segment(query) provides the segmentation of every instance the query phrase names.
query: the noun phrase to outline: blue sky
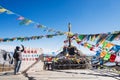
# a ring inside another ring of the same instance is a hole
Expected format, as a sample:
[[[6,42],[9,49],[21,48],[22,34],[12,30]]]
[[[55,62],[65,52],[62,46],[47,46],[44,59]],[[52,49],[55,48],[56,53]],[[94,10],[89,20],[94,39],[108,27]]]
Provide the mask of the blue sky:
[[[68,22],[70,22],[72,25],[72,32],[75,33],[85,34],[96,33],[110,32],[113,31],[120,30],[120,0],[0,0],[0,5],[8,9],[34,21],[38,22],[50,28],[52,28],[56,30],[65,31],[67,31]],[[51,34],[52,33],[44,32],[43,30],[35,28],[34,25],[25,26],[21,26],[19,25],[19,21],[16,20],[16,16],[12,15],[2,14],[0,14],[0,38],[4,38],[28,36],[43,35],[47,34]],[[38,47],[50,49],[52,50],[59,49],[63,46],[63,42],[66,38],[66,36],[57,36],[59,37],[54,37],[50,39],[44,38],[43,39],[21,42],[19,41],[0,43],[0,45],[10,45],[14,46],[22,44],[26,46],[34,47]]]

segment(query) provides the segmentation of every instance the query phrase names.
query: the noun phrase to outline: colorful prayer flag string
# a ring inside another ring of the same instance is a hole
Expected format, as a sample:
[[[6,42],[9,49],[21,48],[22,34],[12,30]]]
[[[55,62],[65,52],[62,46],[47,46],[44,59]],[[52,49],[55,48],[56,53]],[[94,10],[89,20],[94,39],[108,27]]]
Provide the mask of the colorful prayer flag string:
[[[21,22],[18,24],[23,25],[28,25],[32,24],[32,23],[36,25],[37,28],[43,29],[43,31],[52,32],[58,32],[63,33],[65,32],[55,30],[47,27],[39,23],[25,17],[21,15],[11,11],[1,6],[0,7],[0,13],[3,13],[15,15],[17,16],[17,20],[19,20]]]
[[[56,34],[43,35],[37,36],[25,37],[19,37],[7,38],[0,38],[0,42],[11,42],[16,40],[19,41],[23,42],[23,41],[36,40],[41,39],[45,37],[47,38],[51,38],[55,36],[60,36],[65,34],[61,34],[57,33],[58,34],[54,33]]]

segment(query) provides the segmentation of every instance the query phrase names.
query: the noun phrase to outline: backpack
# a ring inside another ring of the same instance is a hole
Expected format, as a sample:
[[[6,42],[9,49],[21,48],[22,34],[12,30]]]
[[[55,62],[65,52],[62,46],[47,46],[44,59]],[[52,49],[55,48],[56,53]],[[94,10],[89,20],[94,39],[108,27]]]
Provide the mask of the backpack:
[[[18,58],[19,55],[18,54],[16,50],[15,49],[13,56],[13,58],[16,58],[14,59]]]

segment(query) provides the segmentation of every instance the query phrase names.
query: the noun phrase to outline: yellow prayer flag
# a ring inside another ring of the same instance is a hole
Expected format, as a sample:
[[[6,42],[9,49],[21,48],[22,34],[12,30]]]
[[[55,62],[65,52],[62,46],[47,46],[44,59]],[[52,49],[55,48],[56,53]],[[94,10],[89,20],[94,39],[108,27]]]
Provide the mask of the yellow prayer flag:
[[[6,11],[6,9],[2,8],[0,9],[0,13],[2,13]]]
[[[94,41],[96,37],[95,38],[95,34],[91,39],[91,41]]]
[[[76,42],[82,41],[78,38],[74,39],[76,40]]]
[[[33,20],[29,20],[28,23],[31,23],[32,21]]]
[[[84,43],[84,47],[87,47],[88,45],[88,43]]]
[[[100,57],[104,57],[107,53],[108,52],[102,51],[100,55]]]
[[[72,37],[73,35],[73,33],[69,32],[68,33],[68,37]]]
[[[73,33],[69,32],[65,32],[65,33],[68,37],[72,37],[73,35]]]
[[[105,41],[105,39],[101,40],[99,44],[103,44]]]

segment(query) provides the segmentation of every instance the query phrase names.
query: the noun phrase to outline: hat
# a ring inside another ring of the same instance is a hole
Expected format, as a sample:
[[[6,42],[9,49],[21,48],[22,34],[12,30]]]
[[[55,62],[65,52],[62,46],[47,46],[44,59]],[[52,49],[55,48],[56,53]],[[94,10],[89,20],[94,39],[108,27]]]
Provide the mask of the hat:
[[[16,50],[19,50],[21,48],[18,46],[16,46]]]

